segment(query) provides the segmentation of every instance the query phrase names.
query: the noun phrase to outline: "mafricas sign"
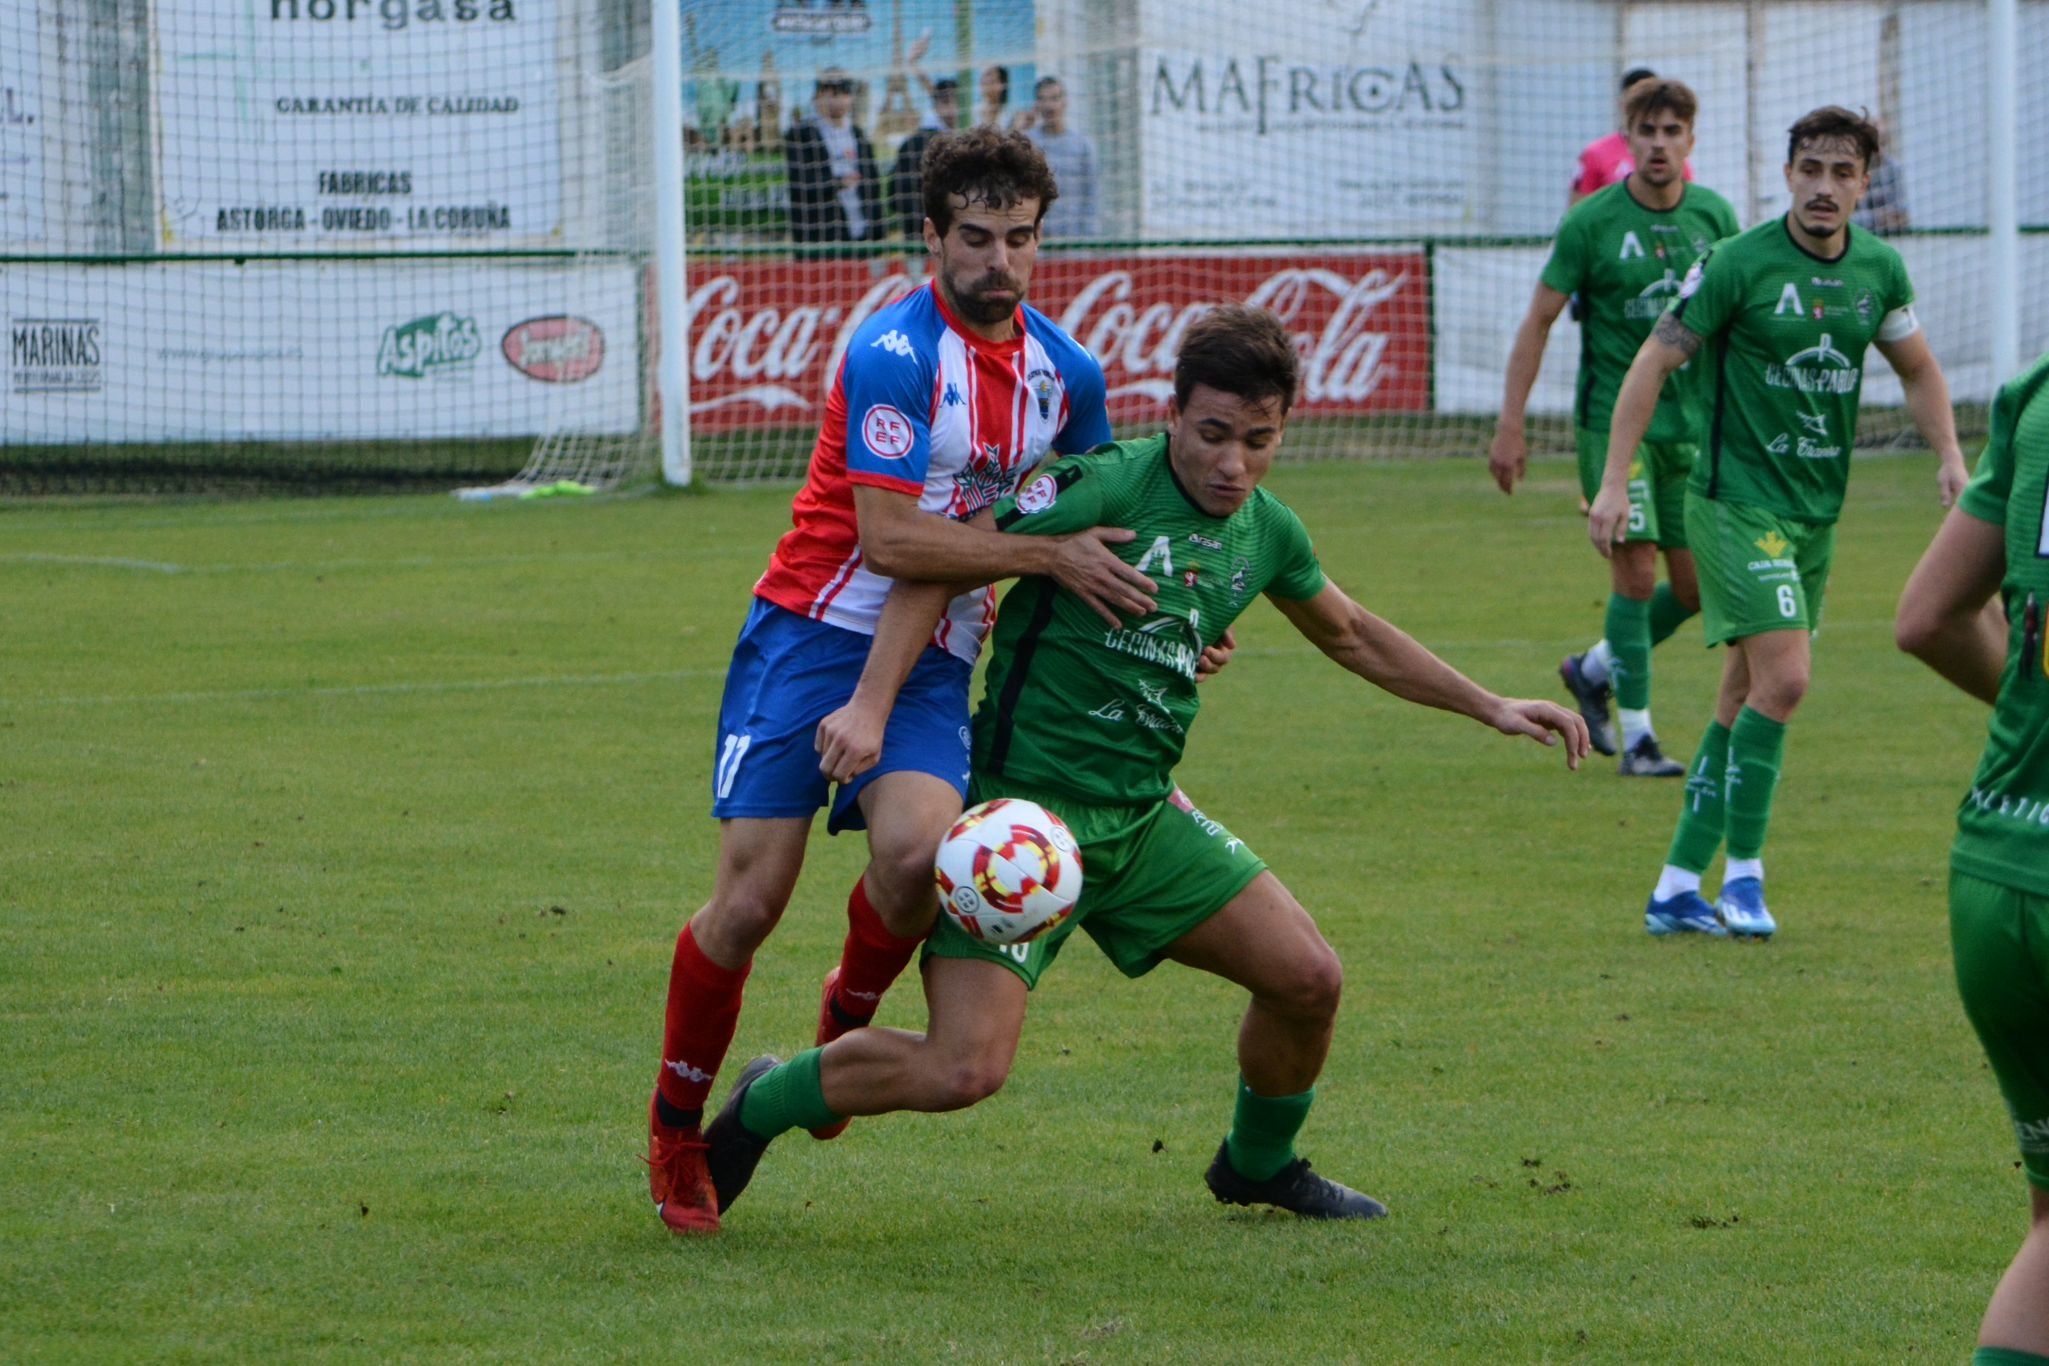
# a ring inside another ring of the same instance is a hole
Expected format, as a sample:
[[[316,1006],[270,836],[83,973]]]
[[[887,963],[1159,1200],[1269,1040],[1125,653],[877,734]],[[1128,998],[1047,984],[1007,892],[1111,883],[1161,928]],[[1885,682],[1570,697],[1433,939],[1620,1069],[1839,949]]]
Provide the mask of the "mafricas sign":
[[[1428,410],[1430,399],[1430,283],[1428,258],[1420,249],[1359,252],[1190,252],[1041,257],[1029,300],[1083,343],[1104,367],[1113,422],[1146,423],[1163,419],[1180,337],[1192,321],[1221,303],[1246,303],[1272,309],[1283,319],[1303,358],[1303,391],[1295,413],[1312,416]],[[766,263],[734,261],[695,272],[688,302],[692,423],[704,431],[756,426],[814,426],[823,415],[826,396],[853,333],[877,311],[924,281],[904,273],[876,276],[865,262]]]

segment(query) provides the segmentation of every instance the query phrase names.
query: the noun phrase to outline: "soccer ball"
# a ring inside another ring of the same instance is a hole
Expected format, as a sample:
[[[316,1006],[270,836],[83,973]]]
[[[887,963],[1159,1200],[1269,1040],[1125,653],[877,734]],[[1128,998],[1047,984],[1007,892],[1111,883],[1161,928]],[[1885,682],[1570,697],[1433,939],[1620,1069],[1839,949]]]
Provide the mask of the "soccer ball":
[[[962,930],[977,940],[1002,944],[1026,943],[1069,917],[1082,890],[1082,866],[1077,842],[1060,818],[1033,801],[1000,797],[968,809],[948,833],[938,852],[935,874],[945,911]]]

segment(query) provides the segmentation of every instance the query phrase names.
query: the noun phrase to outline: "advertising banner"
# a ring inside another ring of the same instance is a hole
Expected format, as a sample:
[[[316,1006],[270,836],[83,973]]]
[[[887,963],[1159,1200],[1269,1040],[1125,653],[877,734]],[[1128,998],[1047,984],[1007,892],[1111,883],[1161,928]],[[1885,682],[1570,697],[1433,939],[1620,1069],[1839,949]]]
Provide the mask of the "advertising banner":
[[[1143,0],[1137,91],[1143,174],[1143,234],[1167,238],[1329,237],[1469,230],[1481,211],[1482,121],[1476,108],[1483,74],[1470,58],[1487,50],[1487,9],[1473,0],[1384,0],[1378,3],[1238,7],[1195,27],[1175,0]]]
[[[31,4],[0,5],[0,241],[19,243],[41,241],[45,235],[44,168],[45,125],[41,87],[41,44],[38,32],[38,10]]]
[[[1162,421],[1180,335],[1194,319],[1218,304],[1238,302],[1274,309],[1286,323],[1303,357],[1304,388],[1293,413],[1305,417],[1428,411],[1431,397],[1430,260],[1420,248],[1367,251],[1092,253],[1039,259],[1029,300],[1079,340],[1104,364],[1113,423]],[[814,426],[822,417],[829,387],[852,333],[877,310],[924,282],[923,276],[876,272],[868,262],[734,262],[703,263],[693,275],[689,295],[691,413],[697,430],[714,431],[753,426]]]
[[[276,249],[532,245],[560,230],[562,165],[557,90],[557,0],[244,0],[226,7],[213,0],[156,0],[155,18],[162,242],[170,250],[230,250],[259,240]]]
[[[639,290],[633,267],[624,264],[532,265],[351,262],[165,263],[110,267],[13,265],[0,270],[9,369],[0,384],[0,443],[476,438],[534,435],[546,430],[596,434],[633,432],[640,424]]]

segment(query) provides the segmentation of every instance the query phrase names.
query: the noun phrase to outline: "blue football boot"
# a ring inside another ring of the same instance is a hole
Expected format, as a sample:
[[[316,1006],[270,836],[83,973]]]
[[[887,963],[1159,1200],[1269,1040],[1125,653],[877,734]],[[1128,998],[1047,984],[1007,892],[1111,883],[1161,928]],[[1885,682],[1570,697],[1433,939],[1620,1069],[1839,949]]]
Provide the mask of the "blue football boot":
[[[1645,928],[1653,937],[1694,932],[1722,938],[1728,933],[1715,907],[1694,891],[1686,891],[1660,901],[1654,895],[1648,900],[1645,910]]]
[[[1766,908],[1761,879],[1745,877],[1727,881],[1722,888],[1717,903],[1723,924],[1731,935],[1741,938],[1769,939],[1776,931],[1775,920]]]

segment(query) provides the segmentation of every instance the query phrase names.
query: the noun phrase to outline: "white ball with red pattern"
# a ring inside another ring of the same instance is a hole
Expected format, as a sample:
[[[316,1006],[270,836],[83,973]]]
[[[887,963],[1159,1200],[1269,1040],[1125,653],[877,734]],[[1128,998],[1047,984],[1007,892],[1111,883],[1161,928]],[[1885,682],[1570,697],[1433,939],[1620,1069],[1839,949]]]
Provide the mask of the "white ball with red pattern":
[[[1025,943],[1059,924],[1071,914],[1081,892],[1083,870],[1077,842],[1060,818],[1033,801],[1000,797],[969,809],[950,830],[938,851],[935,873],[945,913],[974,939],[1001,944]]]

